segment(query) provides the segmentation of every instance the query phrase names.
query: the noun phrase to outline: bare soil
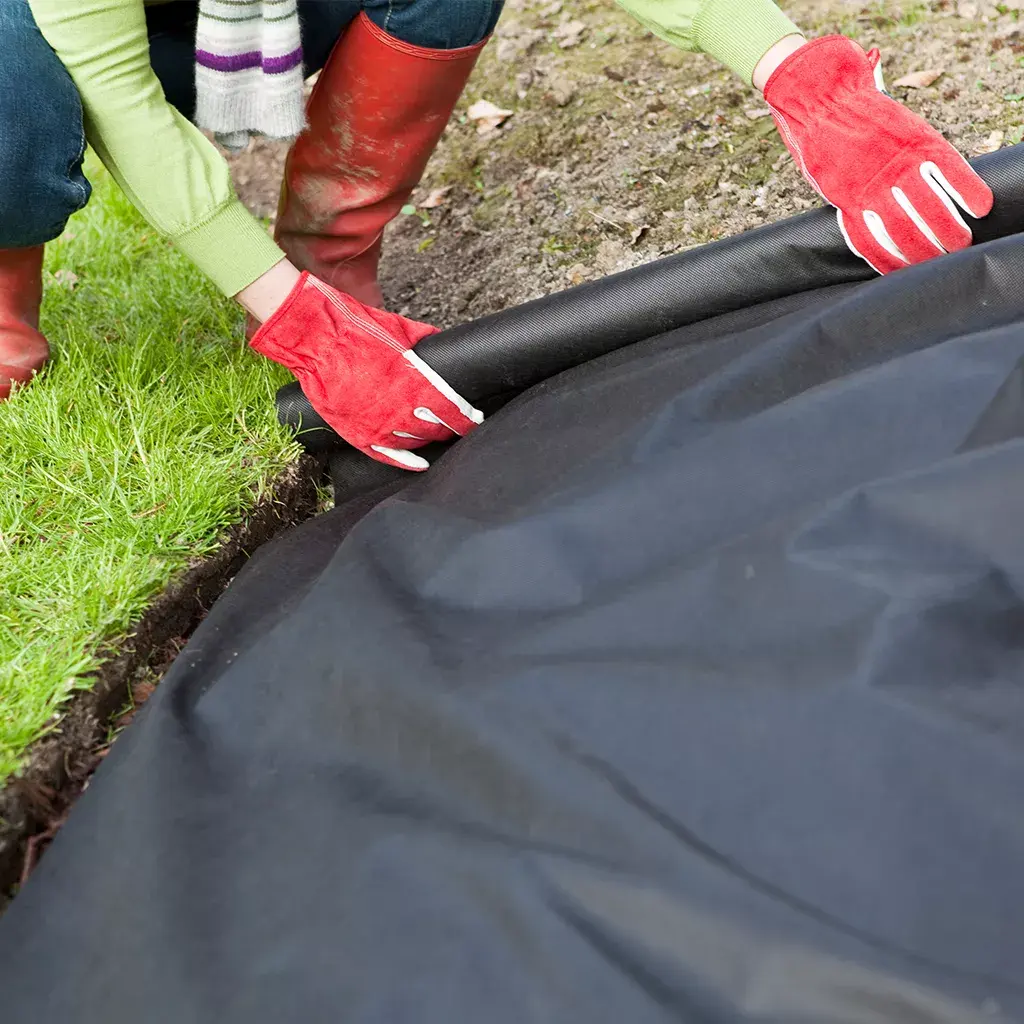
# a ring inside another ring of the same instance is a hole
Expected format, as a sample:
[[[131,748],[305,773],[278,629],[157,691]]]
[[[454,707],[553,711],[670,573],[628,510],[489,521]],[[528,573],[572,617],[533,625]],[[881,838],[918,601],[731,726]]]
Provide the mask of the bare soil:
[[[420,205],[434,189],[451,186],[440,206],[401,217],[388,228],[381,277],[389,308],[445,327],[801,211],[820,202],[791,162],[758,95],[707,56],[684,53],[653,36],[610,0],[511,0],[413,199]],[[1020,0],[995,6],[982,2],[878,3],[844,0],[791,0],[783,7],[811,36],[839,32],[881,49],[886,77],[895,96],[928,119],[968,156],[1020,141],[1024,117],[1024,22],[1018,23]],[[241,196],[257,214],[274,216],[285,148],[260,141],[231,162]],[[514,112],[500,129],[481,135],[465,111],[480,98]],[[891,85],[906,73],[923,70],[942,71],[933,85],[915,90]]]

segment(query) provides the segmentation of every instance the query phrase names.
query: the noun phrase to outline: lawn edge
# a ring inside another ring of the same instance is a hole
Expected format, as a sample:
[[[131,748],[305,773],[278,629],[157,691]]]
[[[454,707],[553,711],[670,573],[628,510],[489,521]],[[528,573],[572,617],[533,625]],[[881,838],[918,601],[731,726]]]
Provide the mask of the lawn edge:
[[[101,758],[97,754],[107,737],[109,728],[131,699],[133,682],[149,671],[168,668],[169,647],[178,639],[187,639],[247,560],[259,547],[287,529],[311,517],[317,511],[319,464],[305,455],[272,479],[266,496],[245,513],[244,519],[227,530],[223,542],[209,555],[182,571],[157,595],[132,628],[126,639],[106,652],[93,688],[76,692],[64,705],[59,726],[38,740],[30,750],[27,766],[0,788],[0,913],[21,880],[31,838],[55,833]]]

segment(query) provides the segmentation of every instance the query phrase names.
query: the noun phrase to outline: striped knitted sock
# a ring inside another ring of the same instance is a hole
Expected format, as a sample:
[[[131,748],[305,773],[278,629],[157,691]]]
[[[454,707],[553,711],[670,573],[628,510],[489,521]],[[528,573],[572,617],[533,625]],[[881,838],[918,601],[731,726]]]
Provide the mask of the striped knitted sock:
[[[243,149],[253,133],[276,139],[292,139],[305,127],[301,34],[296,0],[200,0],[196,39],[196,125],[215,133],[217,140],[228,149]]]

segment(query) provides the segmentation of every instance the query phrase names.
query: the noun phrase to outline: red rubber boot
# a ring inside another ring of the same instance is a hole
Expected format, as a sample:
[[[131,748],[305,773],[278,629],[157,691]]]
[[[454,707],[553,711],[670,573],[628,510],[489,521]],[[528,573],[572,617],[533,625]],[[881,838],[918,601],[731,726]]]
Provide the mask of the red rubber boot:
[[[42,293],[42,279],[43,245],[31,248],[0,250],[0,401],[7,400],[14,385],[29,383],[49,358],[49,347],[46,340],[38,331],[39,315]]]
[[[275,238],[295,265],[369,306],[383,305],[376,272],[385,225],[396,216],[419,181],[479,55],[487,41],[454,50],[427,49],[402,42],[379,28],[362,12],[337,42],[310,98],[307,111],[309,125],[291,148],[286,164]]]

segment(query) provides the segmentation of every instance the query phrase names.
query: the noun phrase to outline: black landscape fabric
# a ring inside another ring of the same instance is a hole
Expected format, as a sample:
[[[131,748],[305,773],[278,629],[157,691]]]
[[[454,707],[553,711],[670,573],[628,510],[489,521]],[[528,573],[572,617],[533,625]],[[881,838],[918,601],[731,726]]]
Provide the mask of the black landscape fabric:
[[[349,1024],[662,1024],[883,1024],[1024,1021],[1024,244],[1011,236],[881,279],[859,281],[837,237],[800,262],[788,289],[776,254],[762,255],[774,291],[764,295],[756,239],[728,310],[632,339],[528,389],[420,475],[354,497],[259,552],[213,609],[148,705],[115,746],[36,873],[0,923],[0,1019],[6,1024],[345,1022]],[[994,165],[1005,230],[1023,228],[1024,162],[1016,151]],[[579,300],[545,300],[553,317]],[[680,304],[690,303],[688,280],[677,273]]]

